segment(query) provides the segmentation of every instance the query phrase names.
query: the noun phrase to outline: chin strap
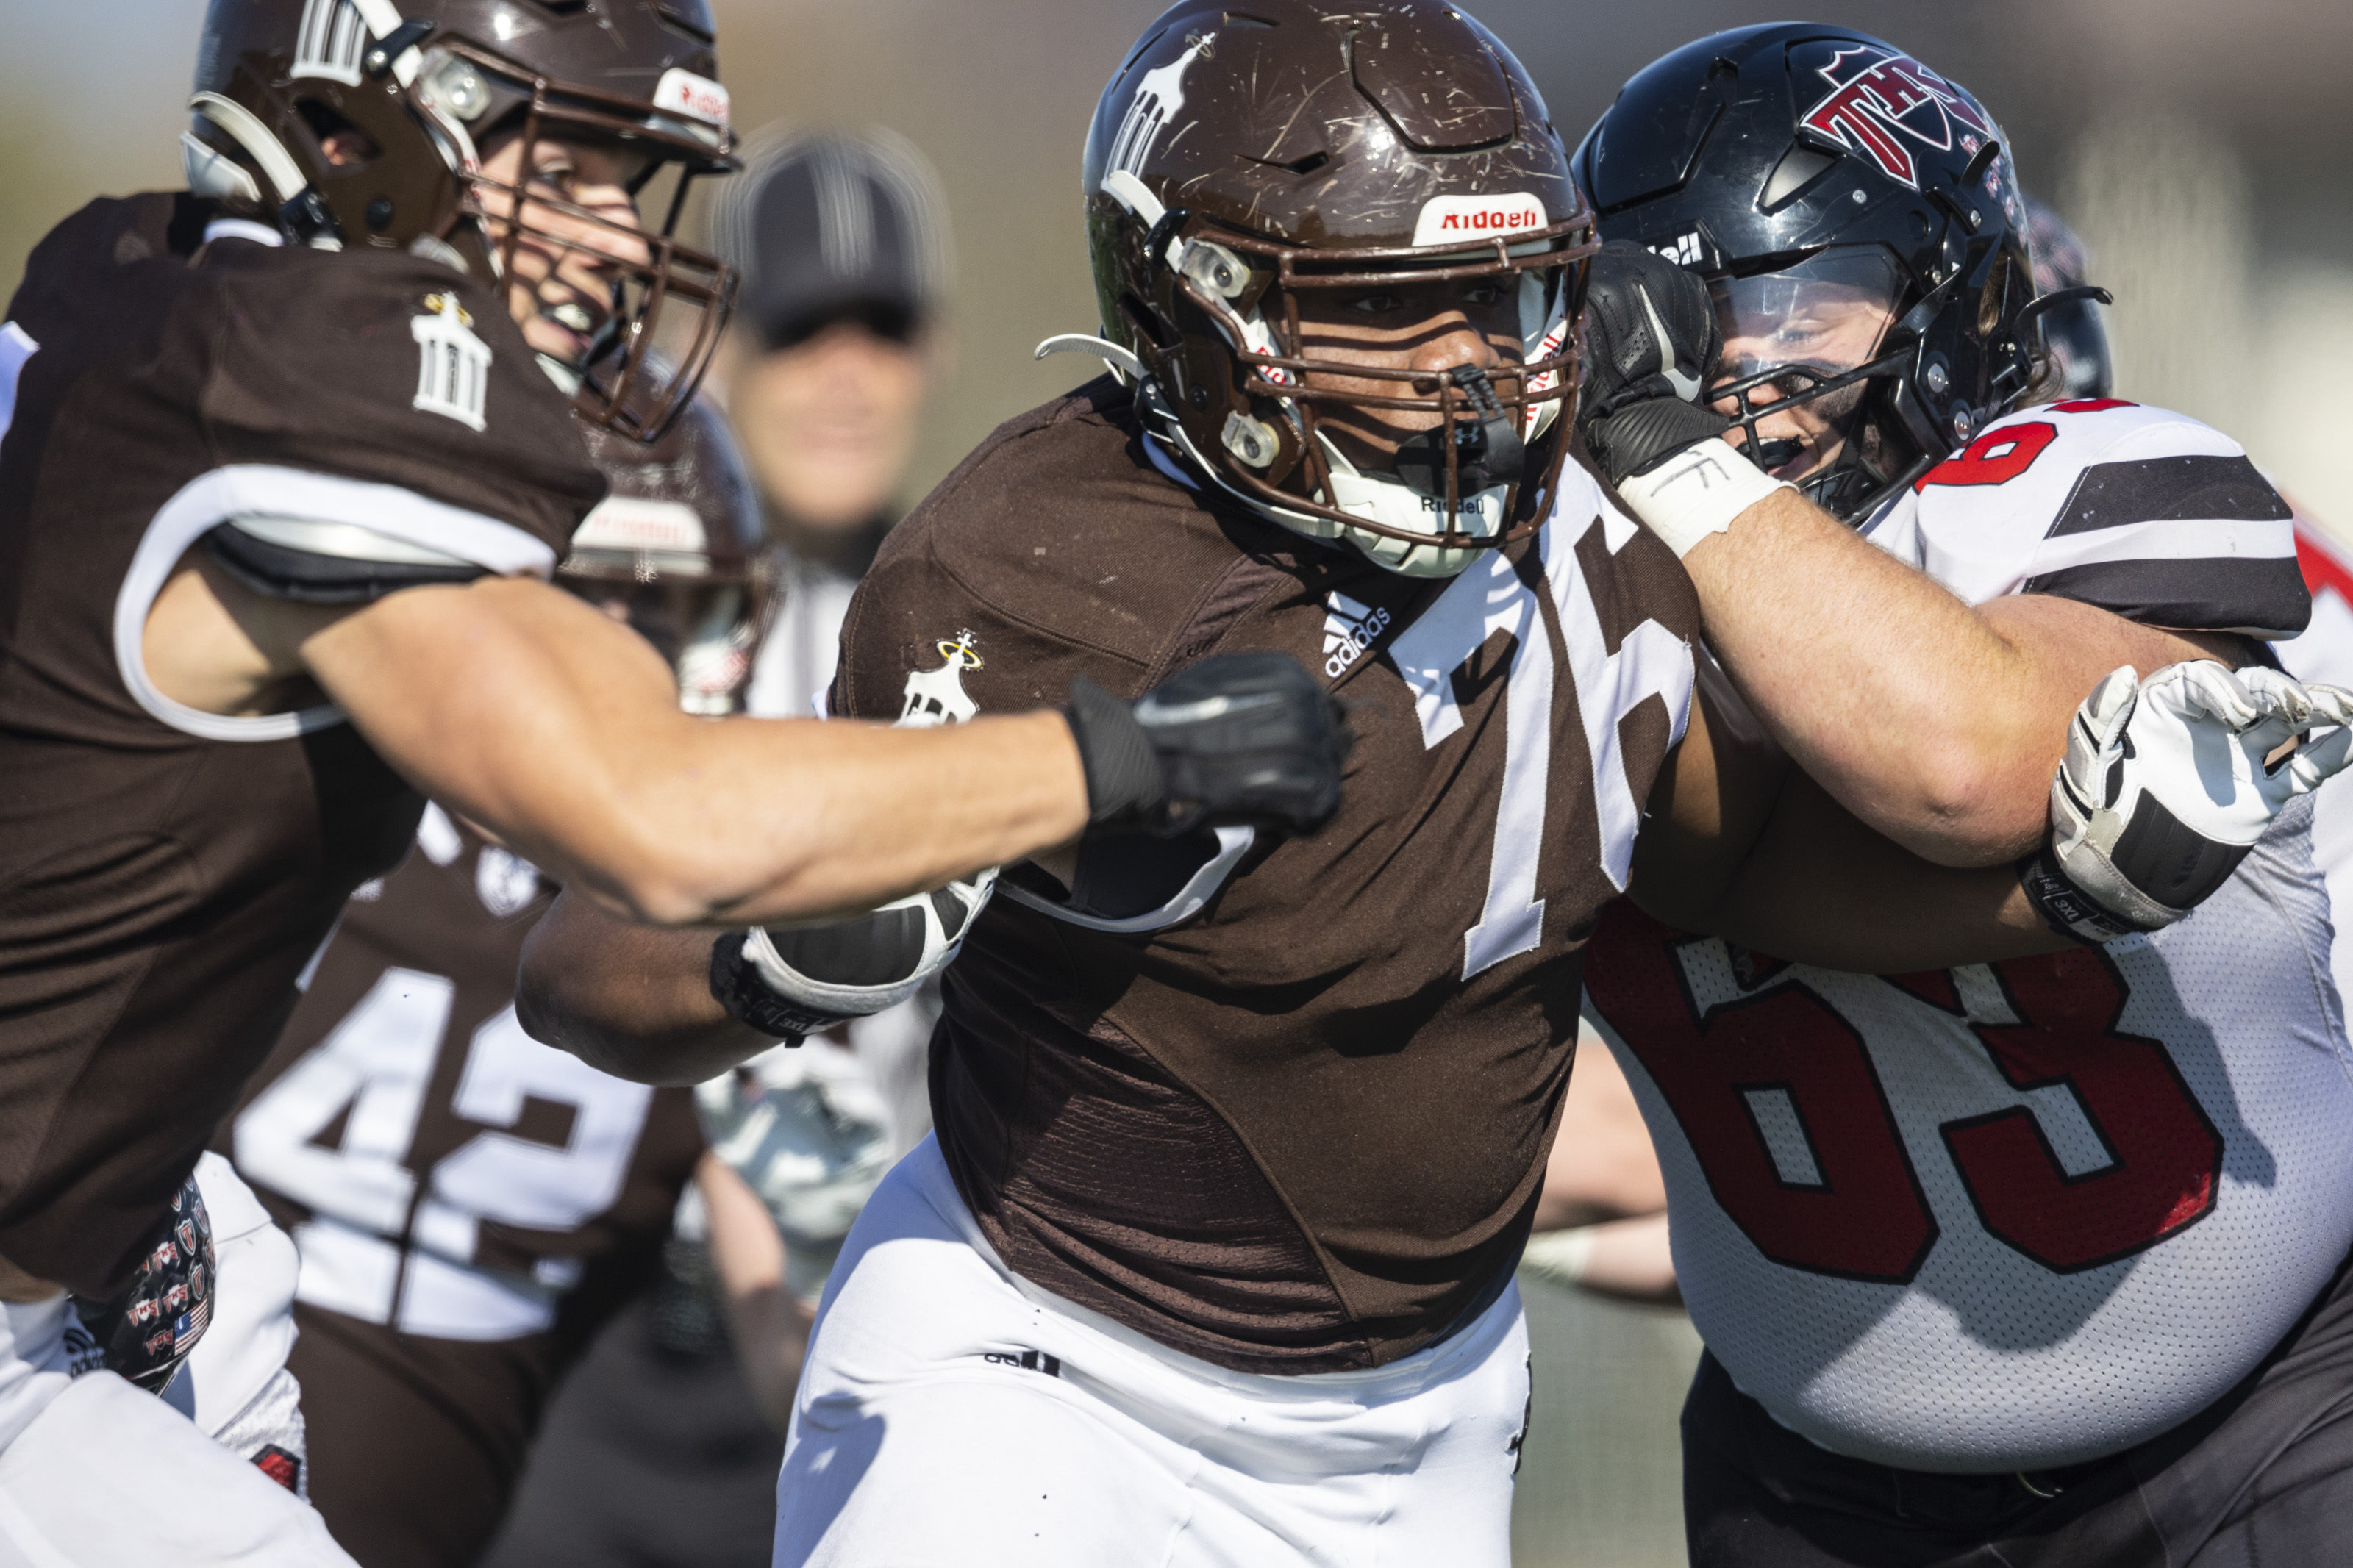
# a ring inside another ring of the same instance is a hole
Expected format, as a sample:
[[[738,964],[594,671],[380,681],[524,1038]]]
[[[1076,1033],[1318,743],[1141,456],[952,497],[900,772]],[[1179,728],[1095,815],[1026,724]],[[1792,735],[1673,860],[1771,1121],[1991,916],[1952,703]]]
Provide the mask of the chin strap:
[[[1033,353],[1033,361],[1042,361],[1055,354],[1072,353],[1092,353],[1103,359],[1113,374],[1129,386],[1140,385],[1146,378],[1146,372],[1140,359],[1127,349],[1104,338],[1086,334],[1070,333],[1050,337],[1039,343]]]

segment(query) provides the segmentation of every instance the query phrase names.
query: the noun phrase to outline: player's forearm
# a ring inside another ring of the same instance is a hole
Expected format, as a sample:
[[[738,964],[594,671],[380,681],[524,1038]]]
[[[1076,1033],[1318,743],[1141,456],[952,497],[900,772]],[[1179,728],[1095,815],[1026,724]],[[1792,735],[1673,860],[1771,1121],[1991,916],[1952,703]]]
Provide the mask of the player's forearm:
[[[733,1020],[712,996],[709,981],[712,938],[709,932],[663,930],[630,924],[569,893],[560,896],[526,943],[517,982],[516,1013],[526,1032],[617,1078],[660,1086],[699,1083],[766,1049],[776,1042]]]
[[[1700,592],[1708,642],[1783,748],[1858,817],[1929,860],[1954,867],[2006,863],[2029,851],[2043,836],[2050,784],[2074,707],[2108,670],[2130,662],[2146,672],[2211,647],[2067,601],[2024,595],[1971,607],[1784,489],[1741,515],[1732,529],[1700,542],[1684,559]]]
[[[1793,776],[1782,790],[1775,812],[1725,891],[1694,899],[1689,880],[1656,874],[1659,863],[1637,855],[1631,893],[1645,913],[1680,929],[1707,932],[1786,960],[1854,973],[1900,973],[1978,963],[2062,950],[2069,942],[2052,932],[2028,901],[2010,866],[1957,869],[1931,863],[1859,822],[1812,779]]]
[[[640,639],[567,596],[534,583],[509,581],[399,594],[310,638],[304,661],[387,760],[434,797],[480,821],[576,891],[635,917],[663,923],[736,923],[817,918],[864,908],[1071,839],[1086,825],[1085,778],[1067,723],[1052,712],[986,720],[944,731],[896,731],[866,725],[691,718],[678,711],[670,674]]]
[[[709,1224],[710,1251],[741,1367],[762,1414],[780,1433],[786,1426],[814,1315],[785,1287],[786,1248],[768,1210],[742,1177],[715,1153],[706,1152],[696,1169],[695,1183],[704,1200]]]

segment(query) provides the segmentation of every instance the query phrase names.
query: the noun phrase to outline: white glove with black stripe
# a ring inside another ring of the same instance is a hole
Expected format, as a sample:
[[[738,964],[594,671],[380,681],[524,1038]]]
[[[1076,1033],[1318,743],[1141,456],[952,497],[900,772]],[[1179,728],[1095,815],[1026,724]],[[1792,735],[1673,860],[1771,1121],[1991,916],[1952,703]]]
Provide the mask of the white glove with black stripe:
[[[908,896],[848,920],[726,932],[712,946],[711,993],[736,1020],[769,1037],[794,1040],[828,1031],[851,1019],[876,1014],[913,997],[924,982],[948,966],[993,890],[997,870],[990,868],[935,891]]]
[[[2353,694],[2335,687],[2301,684],[2277,671],[2254,666],[2234,671],[2216,661],[2197,660],[2170,665],[2140,681],[2130,666],[2111,672],[2082,704],[2070,728],[2067,750],[2051,792],[2052,841],[2021,865],[2021,885],[2052,928],[2094,943],[2175,923],[2221,887],[2287,804],[2346,768],[2353,749]],[[2307,733],[2316,727],[2335,727],[2317,742]]]

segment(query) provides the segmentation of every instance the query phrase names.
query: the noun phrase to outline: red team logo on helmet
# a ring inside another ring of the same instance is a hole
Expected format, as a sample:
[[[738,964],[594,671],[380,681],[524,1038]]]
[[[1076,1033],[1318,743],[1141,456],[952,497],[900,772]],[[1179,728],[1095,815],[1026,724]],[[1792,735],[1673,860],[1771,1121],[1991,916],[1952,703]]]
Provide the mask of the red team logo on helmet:
[[[1915,161],[1895,132],[1941,152],[1953,148],[1955,120],[1976,135],[1964,137],[1964,143],[1974,152],[1978,138],[1995,135],[1988,117],[1964,91],[1916,60],[1883,49],[1861,46],[1839,50],[1819,72],[1834,89],[1800,120],[1801,126],[1829,137],[1848,149],[1866,153],[1891,177],[1915,190],[1920,188]]]

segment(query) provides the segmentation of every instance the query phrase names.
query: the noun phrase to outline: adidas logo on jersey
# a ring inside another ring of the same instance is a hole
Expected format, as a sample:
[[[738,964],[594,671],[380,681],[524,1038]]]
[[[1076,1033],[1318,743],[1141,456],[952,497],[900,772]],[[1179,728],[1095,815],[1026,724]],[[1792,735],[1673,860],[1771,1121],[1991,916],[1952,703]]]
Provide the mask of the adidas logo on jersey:
[[[1327,595],[1328,611],[1324,631],[1324,671],[1328,678],[1337,679],[1373,646],[1392,622],[1388,608],[1368,607],[1335,591]]]

